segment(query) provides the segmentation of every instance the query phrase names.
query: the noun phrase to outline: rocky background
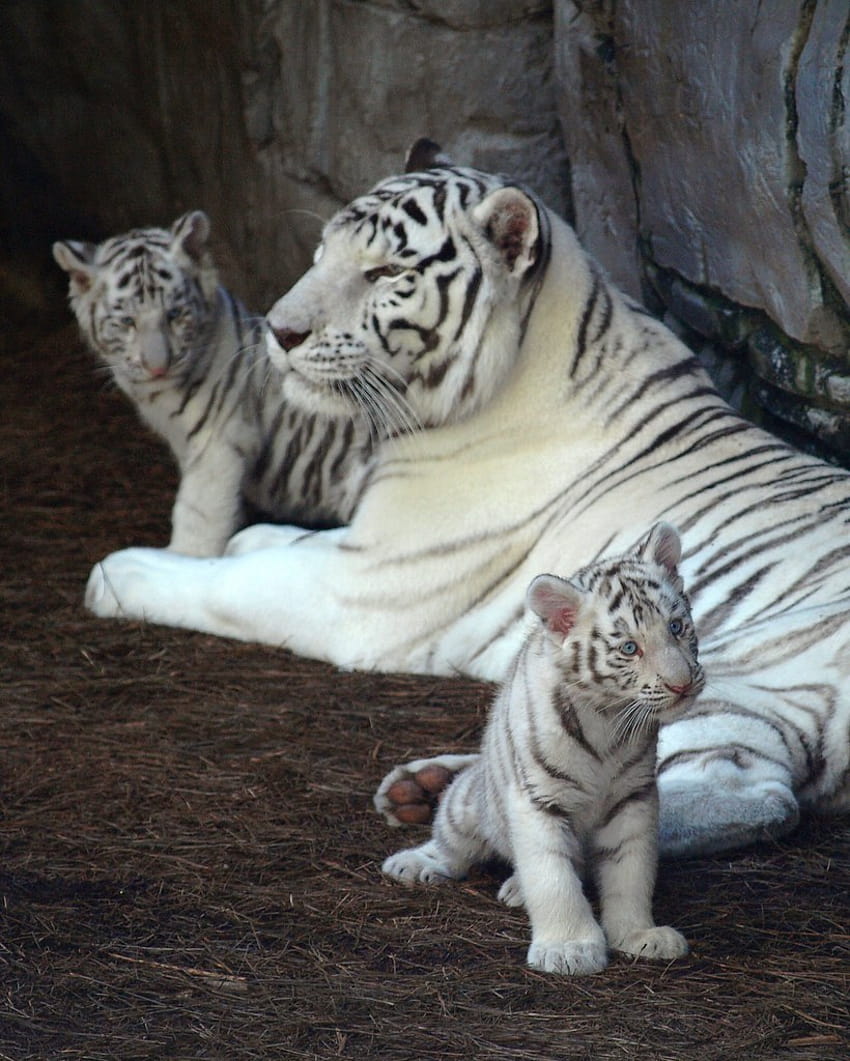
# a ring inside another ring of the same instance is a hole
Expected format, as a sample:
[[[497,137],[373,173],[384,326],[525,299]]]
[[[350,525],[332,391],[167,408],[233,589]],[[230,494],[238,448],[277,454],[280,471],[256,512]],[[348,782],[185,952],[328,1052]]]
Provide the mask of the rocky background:
[[[753,416],[767,408],[771,426],[850,465],[850,116],[850,65],[846,64],[850,19],[847,0],[725,0],[318,0],[151,0],[134,4],[103,0],[4,0],[0,8],[0,290],[4,311],[23,320],[63,313],[60,278],[49,257],[49,242],[58,237],[98,239],[139,224],[167,224],[186,209],[202,206],[215,220],[217,256],[228,284],[262,311],[306,268],[323,221],[341,204],[399,168],[407,145],[421,133],[436,138],[457,161],[508,172],[531,185],[574,223],[583,241],[620,284],[667,318],[708,360],[728,393]]]

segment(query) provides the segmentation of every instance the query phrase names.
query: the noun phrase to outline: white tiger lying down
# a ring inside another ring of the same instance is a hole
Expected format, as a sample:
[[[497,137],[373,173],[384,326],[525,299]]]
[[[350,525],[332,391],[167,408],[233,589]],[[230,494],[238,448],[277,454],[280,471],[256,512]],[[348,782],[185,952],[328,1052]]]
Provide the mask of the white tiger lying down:
[[[276,645],[347,668],[502,678],[521,641],[524,588],[538,571],[574,570],[633,545],[635,528],[668,519],[683,533],[682,572],[689,586],[707,680],[706,690],[687,717],[661,728],[658,751],[661,851],[671,855],[723,850],[793,828],[801,805],[847,809],[850,714],[850,475],[792,449],[739,417],[720,399],[692,353],[658,322],[615,290],[579,246],[572,230],[530,194],[501,177],[450,166],[418,144],[411,161],[415,172],[387,180],[337,214],[326,227],[314,264],[269,313],[271,358],[285,370],[283,397],[310,410],[357,416],[364,391],[403,402],[425,430],[384,441],[350,527],[321,532],[257,525],[235,535],[224,558],[200,560],[151,549],[129,549],[110,555],[91,572],[85,600],[96,615],[141,619]]]
[[[465,877],[471,866],[498,855],[514,867],[498,896],[510,905],[525,905],[533,928],[528,963],[545,971],[582,975],[603,970],[609,948],[641,958],[672,959],[687,953],[687,943],[675,929],[653,924],[652,897],[657,866],[657,797],[655,769],[658,723],[680,717],[703,686],[696,637],[679,573],[680,543],[675,528],[660,522],[631,554],[591,564],[568,581],[549,575],[538,576],[528,588],[528,609],[538,618],[512,664],[491,711],[477,761],[448,788],[436,814],[431,841],[393,855],[383,863],[383,872],[400,880],[436,883]],[[580,884],[585,857],[598,884],[602,926],[598,925]]]
[[[243,499],[276,518],[337,525],[350,519],[364,484],[371,447],[368,425],[351,419],[330,418],[307,412],[282,401],[280,374],[267,359],[261,319],[249,317],[242,305],[220,285],[208,246],[210,222],[201,210],[181,216],[170,229],[138,229],[96,245],[64,240],[53,244],[54,259],[69,275],[69,300],[87,344],[106,363],[116,384],[132,401],[142,419],[169,444],[182,474],[173,510],[170,550],[195,556],[220,556],[229,538],[243,523]]]

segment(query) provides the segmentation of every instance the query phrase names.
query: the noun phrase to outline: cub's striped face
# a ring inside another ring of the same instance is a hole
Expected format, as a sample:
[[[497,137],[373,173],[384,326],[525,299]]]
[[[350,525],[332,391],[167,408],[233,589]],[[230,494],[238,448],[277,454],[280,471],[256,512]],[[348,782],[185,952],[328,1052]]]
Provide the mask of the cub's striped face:
[[[366,415],[379,435],[387,436],[422,425],[433,426],[463,418],[488,401],[511,370],[516,355],[522,318],[520,293],[541,256],[539,210],[526,194],[478,171],[443,167],[386,181],[339,213],[326,228],[312,268],[268,313],[270,359],[286,374],[285,394],[300,406],[339,415]]]
[[[567,681],[587,691],[597,691],[601,711],[618,716],[614,725],[622,736],[640,730],[645,724],[663,722],[687,708],[704,686],[704,674],[698,659],[698,644],[688,602],[676,569],[678,558],[678,537],[669,525],[659,524],[635,554],[590,566],[568,581],[542,575],[529,589],[529,603],[545,623],[560,652],[559,664]],[[674,541],[674,553],[668,550]]]
[[[54,244],[53,253],[58,264],[69,273],[69,297],[80,327],[93,350],[108,364],[117,383],[125,390],[155,382],[186,371],[196,352],[204,347],[213,313],[217,280],[206,250],[210,222],[202,212],[196,211],[179,219],[169,231],[155,228],[136,230],[95,245],[67,241]]]

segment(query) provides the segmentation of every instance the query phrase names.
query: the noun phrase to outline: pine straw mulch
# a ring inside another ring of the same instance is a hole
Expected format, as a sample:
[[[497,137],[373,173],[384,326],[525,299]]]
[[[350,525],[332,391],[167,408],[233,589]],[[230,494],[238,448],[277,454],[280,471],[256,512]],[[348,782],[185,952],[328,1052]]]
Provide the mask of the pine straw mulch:
[[[3,690],[0,895],[0,1057],[11,1059],[211,1059],[358,1058],[401,1059],[843,1059],[848,1057],[850,831],[846,823],[810,822],[789,840],[725,857],[662,865],[656,911],[692,940],[692,956],[666,967],[615,959],[603,975],[575,980],[547,977],[523,967],[528,934],[524,916],[495,902],[496,880],[484,874],[454,888],[405,890],[380,878],[379,861],[404,838],[371,813],[370,795],[388,765],[421,752],[472,748],[488,702],[488,689],[473,682],[346,674],[278,651],[167,629],[97,621],[80,607],[89,565],[112,548],[165,540],[174,478],[167,454],[138,427],[123,398],[102,388],[71,328],[25,349],[9,342],[0,383],[3,522]]]

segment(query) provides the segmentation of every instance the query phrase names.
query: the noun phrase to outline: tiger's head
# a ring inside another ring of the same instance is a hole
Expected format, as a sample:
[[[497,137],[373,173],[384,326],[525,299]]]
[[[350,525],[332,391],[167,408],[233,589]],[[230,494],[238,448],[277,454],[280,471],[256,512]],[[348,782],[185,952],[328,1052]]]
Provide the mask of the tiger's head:
[[[447,164],[430,141],[419,141],[410,152],[406,174],[386,180],[342,210],[326,226],[311,269],[269,311],[269,353],[272,361],[285,375],[284,394],[296,404],[311,411],[350,416],[364,415],[384,437],[420,426],[434,426],[460,421],[488,402],[510,373],[517,359],[523,325],[524,296],[543,267],[547,248],[545,212],[529,194],[495,176]]]
[[[126,391],[182,372],[206,342],[215,315],[217,278],[207,246],[211,223],[202,211],[194,211],[179,218],[169,230],[156,228],[138,229],[97,244],[61,240],[53,245],[53,258],[69,275],[69,296],[71,307],[90,346],[108,365],[116,382]]]
[[[545,574],[534,579],[527,592],[528,607],[541,621],[539,627],[569,690],[589,698],[595,709],[608,716],[618,736],[634,736],[682,714],[703,689],[705,681],[694,624],[679,568],[682,548],[678,531],[666,522],[658,522],[632,550],[622,556],[604,558],[582,569],[569,580]]]

